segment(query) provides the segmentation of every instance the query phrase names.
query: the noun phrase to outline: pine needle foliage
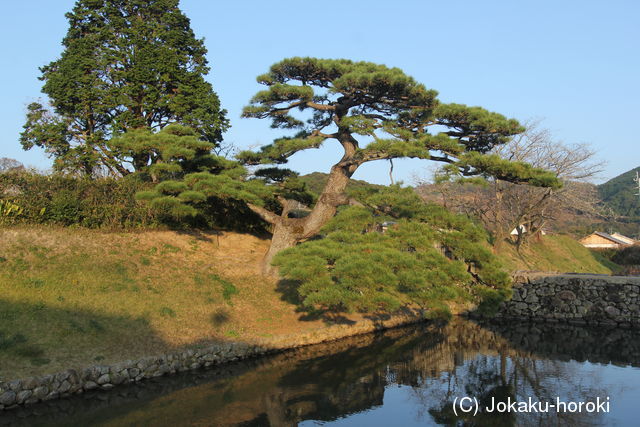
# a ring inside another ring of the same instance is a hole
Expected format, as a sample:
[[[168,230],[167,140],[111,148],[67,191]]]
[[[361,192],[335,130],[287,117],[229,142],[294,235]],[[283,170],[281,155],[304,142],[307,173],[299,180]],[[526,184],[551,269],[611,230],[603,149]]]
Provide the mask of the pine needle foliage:
[[[255,94],[243,111],[243,117],[270,120],[272,128],[282,128],[285,134],[259,150],[238,152],[237,159],[245,165],[275,167],[287,163],[289,158],[300,151],[319,148],[326,144],[333,144],[343,155],[330,169],[327,181],[307,215],[294,221],[287,217],[289,201],[278,199],[283,209],[276,212],[268,206],[247,205],[273,227],[272,244],[265,258],[264,273],[274,273],[269,263],[276,253],[314,236],[336,214],[338,207],[350,203],[346,190],[350,180],[359,167],[370,161],[415,158],[443,163],[447,166],[444,173],[447,179],[491,178],[558,189],[561,183],[552,173],[523,163],[509,162],[488,153],[497,146],[505,144],[524,129],[517,121],[479,107],[440,103],[437,92],[416,81],[401,70],[374,63],[344,59],[323,59],[307,57],[294,57],[285,59],[271,66],[267,73],[258,76],[257,81],[266,88]]]
[[[453,214],[440,206],[423,203],[411,189],[394,186],[386,188],[366,188],[358,197],[364,206],[350,206],[342,209],[322,230],[321,238],[313,239],[280,252],[272,263],[279,267],[282,278],[297,281],[302,304],[308,309],[326,311],[394,312],[404,306],[419,306],[428,310],[440,309],[447,301],[476,299],[486,306],[495,305],[510,295],[510,279],[508,274],[501,270],[496,259],[486,247],[486,234],[466,217]],[[382,233],[381,225],[386,222],[388,229]]]
[[[240,203],[252,203],[258,206],[269,206],[275,210],[279,209],[276,198],[285,198],[307,204],[312,203],[314,198],[296,172],[280,168],[260,168],[252,174],[238,162],[212,154],[213,144],[201,140],[195,130],[181,125],[173,124],[156,133],[143,129],[130,131],[111,141],[110,145],[131,155],[142,151],[150,153],[154,158],[154,162],[140,171],[150,175],[153,181],[158,182],[152,190],[142,191],[137,194],[137,199],[148,202],[151,207],[165,211],[178,221],[204,214],[216,209],[213,205],[226,204],[236,206]]]
[[[525,130],[517,121],[479,107],[453,103],[444,105],[437,98],[437,91],[427,88],[399,69],[373,63],[343,59],[324,59],[305,57],[293,57],[274,64],[266,74],[258,76],[257,81],[268,88],[257,93],[243,111],[243,117],[269,119],[272,127],[297,131],[295,135],[282,137],[256,151],[242,151],[237,157],[246,164],[283,164],[294,154],[302,150],[318,148],[328,140],[336,139],[343,145],[352,145],[353,150],[347,150],[341,163],[354,169],[368,161],[409,157],[447,163],[449,174],[460,176],[485,175],[516,182],[524,182],[539,186],[558,187],[560,183],[553,174],[516,162],[508,162],[487,154],[493,147],[506,143],[514,135]]]
[[[110,149],[124,157],[133,158],[143,155],[148,156],[149,160],[144,166],[140,165],[138,171],[143,172],[150,175],[153,181],[158,181],[163,179],[180,177],[187,173],[207,170],[212,171],[218,171],[230,168],[232,163],[226,159],[212,154],[214,144],[203,140],[195,129],[179,124],[171,124],[156,132],[146,128],[132,129],[112,139],[107,143]]]
[[[478,107],[439,103],[436,91],[427,88],[397,68],[391,68],[384,65],[343,59],[325,59],[293,57],[274,64],[267,73],[256,78],[266,88],[255,94],[243,111],[243,117],[269,119],[272,127],[283,129],[286,134],[258,150],[239,152],[236,157],[244,166],[262,168],[252,174],[230,176],[227,172],[214,175],[201,172],[185,175],[184,180],[188,187],[171,192],[169,187],[157,189],[164,203],[175,203],[195,201],[193,192],[182,196],[177,191],[195,191],[207,196],[240,201],[271,226],[272,234],[271,246],[264,259],[263,273],[272,275],[271,260],[276,253],[315,236],[336,214],[338,207],[348,204],[350,199],[346,191],[351,178],[358,168],[367,162],[409,157],[445,163],[449,174],[456,177],[483,176],[550,187],[558,186],[559,182],[551,173],[522,163],[508,162],[487,153],[497,145],[504,144],[513,136],[524,130],[517,121]],[[343,153],[339,161],[332,166],[323,189],[314,198],[303,183],[293,172],[280,168],[292,155],[305,150],[319,148],[330,140]],[[370,295],[369,301],[387,298],[379,304],[393,306],[399,300],[390,299],[387,291]],[[300,205],[292,202],[307,204],[305,215],[295,212]],[[338,298],[337,289],[327,289],[325,294]],[[390,202],[391,209],[406,209],[399,201],[397,205]],[[351,306],[345,295],[345,305]]]

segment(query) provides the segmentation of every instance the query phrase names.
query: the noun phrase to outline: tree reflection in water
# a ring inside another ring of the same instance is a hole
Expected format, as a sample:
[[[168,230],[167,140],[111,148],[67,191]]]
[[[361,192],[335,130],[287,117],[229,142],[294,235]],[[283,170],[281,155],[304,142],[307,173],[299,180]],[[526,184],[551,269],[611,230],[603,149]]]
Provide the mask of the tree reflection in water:
[[[310,347],[262,359],[165,378],[100,394],[34,406],[41,415],[37,417],[30,408],[0,414],[0,425],[173,425],[249,425],[293,426],[306,420],[329,423],[338,419],[341,423],[357,425],[357,417],[374,410],[377,425],[394,424],[394,412],[385,399],[387,390],[400,387],[413,411],[415,424],[473,425],[482,426],[544,425],[601,425],[606,421],[603,415],[583,413],[498,414],[482,411],[477,416],[454,414],[452,404],[456,397],[471,396],[479,399],[481,406],[490,405],[491,401],[524,400],[531,396],[535,401],[554,402],[557,395],[564,401],[585,401],[621,393],[623,389],[602,388],[594,365],[585,361],[637,366],[640,342],[638,332],[552,325],[512,324],[507,326],[483,325],[458,319],[446,325],[425,325],[360,336],[330,344]],[[637,368],[630,368],[631,372],[637,376]]]
[[[528,402],[529,397],[534,402],[544,402],[538,409],[545,411],[544,401],[555,405],[557,397],[564,402],[596,401],[596,397],[605,398],[616,391],[601,388],[599,378],[593,375],[585,376],[580,364],[546,358],[544,354],[538,354],[535,348],[516,348],[497,331],[507,332],[511,327],[494,327],[494,335],[487,338],[496,340],[486,347],[475,346],[476,353],[472,354],[459,350],[452,356],[455,365],[442,371],[440,375],[423,378],[423,382],[412,388],[412,396],[436,424],[451,425],[499,426],[600,425],[604,423],[603,414],[588,413],[584,411],[575,413],[558,412],[551,406],[547,412],[507,413],[488,412],[498,402]],[[473,324],[461,323],[448,326],[445,335],[463,342],[467,339],[491,332],[487,330],[477,330]],[[457,416],[453,409],[454,398],[463,396],[476,397],[479,402],[479,413],[475,415],[458,410]],[[562,350],[562,341],[555,343],[556,353]],[[561,356],[565,360],[573,357],[569,352]],[[566,330],[566,326],[549,326],[545,329],[560,328]],[[583,342],[583,345],[597,345],[597,342]],[[440,353],[446,353],[446,349],[442,348]],[[595,339],[599,334],[595,330]]]

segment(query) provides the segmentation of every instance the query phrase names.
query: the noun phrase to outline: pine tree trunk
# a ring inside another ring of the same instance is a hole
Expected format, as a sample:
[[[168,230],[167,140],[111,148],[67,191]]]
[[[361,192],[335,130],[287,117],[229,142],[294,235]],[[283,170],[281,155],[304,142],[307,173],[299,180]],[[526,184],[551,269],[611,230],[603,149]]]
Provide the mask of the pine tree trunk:
[[[295,245],[316,235],[320,230],[335,214],[338,206],[346,204],[350,201],[344,193],[350,178],[356,168],[351,166],[346,167],[339,164],[333,166],[324,189],[310,214],[304,218],[286,218],[287,212],[286,208],[281,217],[258,206],[248,205],[252,210],[273,225],[273,230],[271,244],[263,260],[262,270],[265,275],[275,276],[278,270],[271,265],[274,256],[279,252]]]
[[[294,226],[282,224],[277,224],[274,228],[270,245],[268,250],[263,259],[262,270],[263,274],[266,275],[273,276],[277,274],[277,270],[271,263],[275,255],[282,250],[295,246],[300,241],[300,237],[294,231]]]
[[[323,190],[310,214],[303,219],[303,238],[309,238],[318,233],[323,226],[335,215],[338,206],[346,204],[350,201],[345,194],[346,187],[355,169],[343,167],[339,164],[333,166]]]

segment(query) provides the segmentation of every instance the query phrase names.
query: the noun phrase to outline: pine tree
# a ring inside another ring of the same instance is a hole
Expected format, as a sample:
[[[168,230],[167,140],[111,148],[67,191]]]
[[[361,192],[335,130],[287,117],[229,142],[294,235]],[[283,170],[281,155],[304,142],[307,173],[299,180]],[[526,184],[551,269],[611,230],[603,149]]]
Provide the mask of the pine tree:
[[[333,218],[339,206],[349,203],[345,189],[353,173],[366,162],[408,157],[445,163],[449,174],[461,177],[490,176],[513,182],[523,182],[534,185],[552,187],[561,185],[553,174],[519,162],[510,162],[487,152],[524,130],[517,121],[478,107],[439,103],[435,90],[430,90],[398,69],[372,63],[308,58],[290,58],[273,65],[268,73],[258,77],[258,82],[268,88],[257,93],[243,112],[243,116],[271,120],[272,127],[296,131],[295,135],[282,137],[257,151],[246,151],[238,154],[238,159],[246,166],[266,166],[269,172],[265,175],[274,177],[278,175],[273,165],[282,165],[296,152],[320,147],[328,141],[335,141],[342,150],[342,158],[332,167],[324,188],[314,203],[308,217],[291,218],[292,192],[299,199],[306,191],[304,186],[290,185],[295,191],[283,191],[293,174],[280,180],[250,179],[241,181],[229,176],[209,176],[205,173],[186,175],[184,182],[191,188],[210,196],[219,194],[245,201],[248,207],[271,225],[273,235],[270,248],[265,258],[265,272],[269,272],[272,257],[282,250],[315,236],[325,224]],[[254,175],[259,178],[262,173],[259,169]]]
[[[110,138],[131,129],[145,129],[157,131],[174,122],[193,127],[204,141],[215,144],[221,140],[221,134],[228,126],[224,110],[220,109],[219,99],[204,77],[209,72],[203,40],[196,38],[190,26],[189,20],[178,7],[178,0],[79,0],[71,13],[67,14],[69,29],[63,41],[64,50],[60,58],[41,68],[42,91],[49,97],[51,108],[36,102],[29,105],[21,142],[24,148],[43,147],[54,159],[54,168],[58,170],[80,171],[90,176],[96,167],[104,167],[114,174],[124,175],[146,167],[154,162],[153,152],[123,152],[109,143]]]
[[[443,104],[438,101],[436,91],[428,89],[398,69],[372,63],[297,57],[284,60],[272,66],[270,71],[256,79],[268,88],[257,93],[243,112],[243,116],[271,120],[272,127],[299,130],[295,136],[282,138],[256,152],[239,153],[239,159],[249,165],[286,163],[289,157],[302,150],[318,148],[330,140],[337,142],[342,149],[342,159],[331,168],[328,180],[311,213],[305,218],[287,218],[258,206],[248,205],[274,227],[270,251],[265,258],[267,265],[275,254],[315,235],[335,214],[338,206],[348,203],[344,190],[354,172],[365,162],[408,157],[446,163],[449,174],[465,177],[477,175],[491,176],[505,180],[543,186],[559,186],[555,175],[522,163],[507,161],[486,153],[495,146],[506,143],[509,138],[525,130],[517,121],[478,107],[470,107],[459,104]]]

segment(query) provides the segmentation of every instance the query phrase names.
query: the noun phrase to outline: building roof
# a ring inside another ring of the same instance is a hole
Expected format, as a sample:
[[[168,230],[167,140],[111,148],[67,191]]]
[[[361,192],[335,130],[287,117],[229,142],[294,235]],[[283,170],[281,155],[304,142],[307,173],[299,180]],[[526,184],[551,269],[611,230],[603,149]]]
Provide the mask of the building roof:
[[[616,232],[611,235],[613,237],[623,241],[627,243],[628,244],[633,244],[638,243],[633,239]]]
[[[596,232],[592,233],[608,240],[612,241],[612,242],[624,245],[629,245],[630,243],[621,239],[608,234],[603,232],[601,232],[596,231]]]

